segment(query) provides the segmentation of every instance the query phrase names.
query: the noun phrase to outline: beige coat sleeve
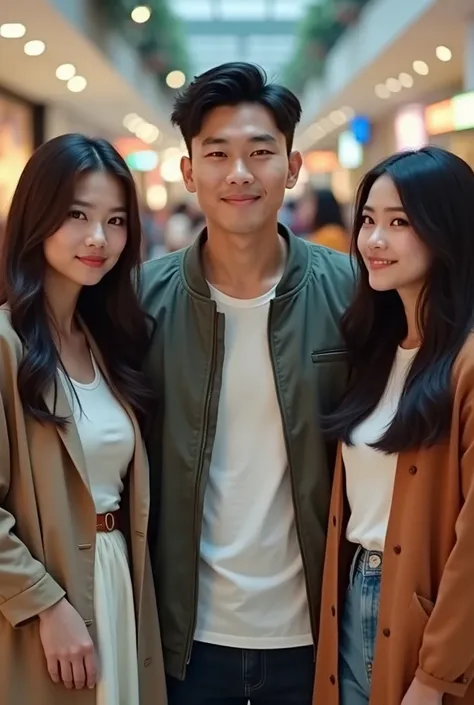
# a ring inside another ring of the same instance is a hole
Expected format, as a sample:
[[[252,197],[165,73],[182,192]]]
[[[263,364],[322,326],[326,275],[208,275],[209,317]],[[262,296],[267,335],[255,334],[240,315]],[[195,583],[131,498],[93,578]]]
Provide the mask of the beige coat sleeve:
[[[48,573],[40,562],[34,559],[27,547],[15,534],[15,518],[4,508],[9,491],[11,474],[13,470],[11,461],[9,427],[7,420],[7,401],[11,396],[11,386],[17,382],[12,379],[16,372],[8,342],[0,337],[0,511],[0,611],[13,627],[17,627],[37,616],[41,612],[55,604],[65,595],[64,591]],[[11,432],[14,432],[14,425],[10,423]]]
[[[455,527],[455,543],[444,570],[434,608],[425,630],[420,655],[419,668],[416,675],[420,681],[442,692],[462,698],[474,676],[474,601],[473,597],[474,569],[473,539],[474,535],[474,364],[470,364],[461,373],[458,390],[459,396],[454,405],[454,414],[459,415],[460,460],[459,467],[463,503]]]

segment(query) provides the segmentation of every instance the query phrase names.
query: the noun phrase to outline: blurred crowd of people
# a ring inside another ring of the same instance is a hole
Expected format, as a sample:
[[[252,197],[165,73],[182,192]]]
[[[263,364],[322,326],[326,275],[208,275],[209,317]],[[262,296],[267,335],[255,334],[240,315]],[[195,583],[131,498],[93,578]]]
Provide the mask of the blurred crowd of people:
[[[310,241],[348,254],[350,247],[348,220],[343,207],[338,201],[331,189],[309,187],[299,199],[285,201],[280,211],[279,220],[297,235]],[[204,217],[197,204],[191,201],[177,203],[173,208],[158,213],[148,210],[142,211],[142,219],[144,239],[144,259],[155,259],[165,254],[179,250],[191,244],[205,225]]]

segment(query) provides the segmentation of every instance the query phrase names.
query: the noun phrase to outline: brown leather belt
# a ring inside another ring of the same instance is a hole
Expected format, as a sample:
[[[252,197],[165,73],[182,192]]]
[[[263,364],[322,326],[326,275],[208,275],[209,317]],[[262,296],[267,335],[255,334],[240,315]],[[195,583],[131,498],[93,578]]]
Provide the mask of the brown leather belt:
[[[102,514],[98,514],[96,517],[96,528],[97,532],[111,532],[115,530],[120,530],[120,510],[113,512],[109,512]]]

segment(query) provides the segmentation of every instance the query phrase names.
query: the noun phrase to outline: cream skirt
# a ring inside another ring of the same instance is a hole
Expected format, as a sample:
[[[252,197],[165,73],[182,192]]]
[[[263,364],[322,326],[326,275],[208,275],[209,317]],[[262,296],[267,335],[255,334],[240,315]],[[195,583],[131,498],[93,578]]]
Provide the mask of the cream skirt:
[[[133,593],[125,539],[120,531],[109,532],[97,532],[95,564],[95,606],[99,653],[99,676],[97,688],[97,705],[139,705],[139,690],[135,617]]]

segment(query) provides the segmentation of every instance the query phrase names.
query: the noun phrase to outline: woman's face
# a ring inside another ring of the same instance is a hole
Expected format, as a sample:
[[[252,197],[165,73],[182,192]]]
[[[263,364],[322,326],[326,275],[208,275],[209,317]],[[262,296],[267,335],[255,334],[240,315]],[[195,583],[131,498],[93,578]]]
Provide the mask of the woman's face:
[[[432,257],[426,245],[422,242],[413,229],[405,212],[395,185],[389,176],[383,175],[374,182],[362,212],[363,223],[358,235],[357,245],[368,271],[370,287],[379,291],[397,290],[401,294],[405,292],[417,297],[424,285],[432,261]]]
[[[66,220],[58,230],[44,242],[44,254],[50,273],[55,273],[80,287],[95,285],[115,266],[126,244],[127,238],[127,210],[124,190],[120,182],[107,172],[98,171],[85,174],[77,183],[73,200]]]

